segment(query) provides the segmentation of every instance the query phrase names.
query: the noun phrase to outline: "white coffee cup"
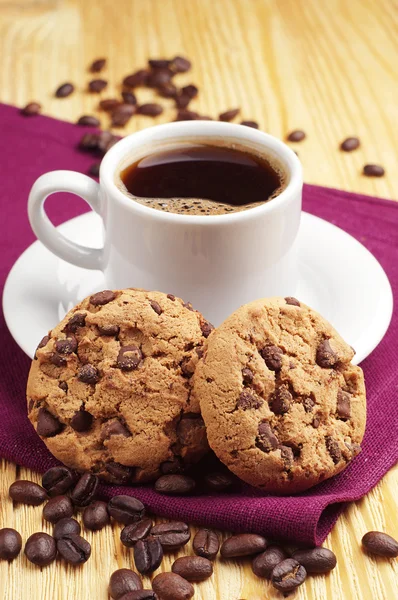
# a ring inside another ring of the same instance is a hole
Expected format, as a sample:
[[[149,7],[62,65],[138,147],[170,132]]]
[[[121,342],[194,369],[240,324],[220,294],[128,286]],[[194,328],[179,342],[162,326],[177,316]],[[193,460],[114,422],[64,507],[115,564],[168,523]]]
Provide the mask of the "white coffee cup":
[[[300,223],[302,184],[302,169],[296,154],[281,141],[263,132],[241,125],[219,122],[192,121],[178,122],[151,127],[123,138],[108,151],[101,164],[99,184],[83,174],[70,171],[54,171],[43,175],[34,184],[29,196],[28,209],[31,226],[41,242],[58,257],[77,266],[104,271],[107,286],[112,289],[130,287],[161,291],[179,296],[199,310],[216,326],[241,305],[257,298],[278,295],[294,295],[297,283],[297,269],[294,243]],[[286,174],[286,186],[277,197],[254,208],[229,214],[204,216],[167,213],[143,205],[124,194],[116,184],[120,170],[141,157],[168,145],[190,141],[235,145],[278,160]],[[91,249],[68,240],[52,225],[42,206],[48,196],[59,191],[67,191],[82,197],[103,220],[104,244],[102,249]]]

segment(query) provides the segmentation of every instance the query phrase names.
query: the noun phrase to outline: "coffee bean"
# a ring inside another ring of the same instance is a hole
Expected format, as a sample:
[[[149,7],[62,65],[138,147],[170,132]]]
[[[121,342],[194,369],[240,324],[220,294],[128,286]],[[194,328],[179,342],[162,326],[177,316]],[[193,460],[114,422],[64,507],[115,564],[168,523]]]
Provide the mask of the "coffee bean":
[[[99,134],[90,132],[83,135],[78,145],[79,149],[89,152],[96,151],[98,150],[99,138]],[[69,330],[72,331],[74,330]]]
[[[134,559],[137,570],[142,574],[148,574],[154,572],[160,565],[163,558],[163,549],[159,540],[152,536],[150,536],[144,539],[138,540],[134,546]]]
[[[100,123],[99,119],[93,116],[87,115],[83,115],[78,119],[77,124],[77,125],[93,127],[99,127]]]
[[[106,65],[106,60],[105,58],[101,58],[93,61],[91,65],[89,70],[94,73],[95,72],[100,72]]]
[[[110,578],[109,591],[110,596],[115,600],[119,600],[126,594],[130,592],[142,590],[143,587],[142,582],[138,574],[131,570],[126,568],[122,568],[113,572]]]
[[[107,503],[100,501],[94,501],[85,508],[83,512],[83,521],[84,525],[88,530],[93,531],[98,531],[104,528],[108,524],[110,523],[110,518],[107,507]]]
[[[135,468],[126,466],[116,462],[112,461],[105,464],[105,468],[107,473],[107,480],[111,483],[121,485],[125,485],[133,479],[135,472]]]
[[[153,69],[161,69],[168,68],[171,62],[170,60],[166,59],[149,59],[148,61],[148,65]]]
[[[145,86],[147,82],[149,76],[149,72],[147,70],[141,69],[130,75],[126,76],[123,80],[123,84],[127,87],[133,87]]]
[[[174,458],[168,461],[163,462],[160,466],[160,470],[162,474],[170,474],[181,473],[184,469],[183,461],[182,461],[181,457],[177,456],[174,456]]]
[[[370,531],[363,536],[362,541],[363,546],[369,553],[377,555],[388,558],[393,558],[398,556],[398,541],[389,535],[382,532],[374,531]]]
[[[188,72],[191,68],[191,62],[187,59],[183,57],[179,56],[177,56],[170,62],[170,66],[174,72],[179,73]]]
[[[75,413],[70,422],[71,427],[76,431],[83,432],[87,431],[91,428],[93,421],[93,416],[88,412],[84,410],[80,410]]]
[[[337,399],[336,408],[337,414],[340,419],[345,420],[349,419],[351,415],[351,397],[349,393],[339,389],[337,393]]]
[[[256,446],[264,452],[269,452],[276,449],[278,447],[279,443],[278,439],[273,432],[269,423],[267,422],[261,422],[258,428],[258,435],[256,439]]]
[[[372,177],[380,177],[384,176],[385,172],[384,168],[382,166],[374,164],[366,164],[363,168],[363,173],[365,176]]]
[[[88,85],[88,88],[90,92],[99,93],[105,89],[109,83],[105,80],[101,79],[96,79],[91,81],[90,81]]]
[[[287,136],[287,140],[293,142],[299,142],[305,139],[306,137],[306,135],[304,131],[300,130],[294,130]]]
[[[163,69],[157,69],[150,73],[147,79],[146,85],[149,87],[158,88],[170,82],[170,81],[174,74],[169,68],[165,68]]]
[[[43,532],[38,532],[30,536],[26,542],[24,550],[24,553],[28,560],[34,564],[42,567],[50,564],[55,560],[57,553],[56,541],[53,537]]]
[[[126,103],[126,104],[123,103],[116,108],[111,114],[112,120],[112,126],[117,127],[123,127],[137,111],[137,107],[135,105]]]
[[[51,468],[44,473],[42,477],[42,485],[50,497],[61,495],[70,490],[75,481],[75,476],[71,470],[64,466],[58,466]]]
[[[121,100],[110,98],[109,99],[105,99],[100,101],[99,104],[100,109],[101,109],[107,112],[109,111],[113,111],[114,110],[122,104]]]
[[[6,560],[11,561],[17,557],[20,552],[22,545],[22,538],[20,534],[15,529],[9,528],[0,529],[0,560]]]
[[[350,152],[357,149],[360,145],[360,141],[359,138],[355,137],[348,137],[340,144],[340,148],[341,150],[346,152]]]
[[[163,97],[168,98],[175,98],[178,92],[177,87],[170,81],[158,87],[158,94]]]
[[[153,117],[155,117],[163,113],[163,108],[160,104],[154,103],[147,103],[138,107],[137,112],[138,114],[145,115]]]
[[[197,120],[213,121],[214,119],[212,117],[203,115],[199,115],[197,118]]]
[[[132,105],[137,105],[137,99],[134,93],[133,93],[129,91],[123,91],[122,93],[122,97],[125,104]]]
[[[263,536],[256,534],[236,534],[226,539],[223,543],[220,551],[223,558],[230,558],[254,555],[264,551],[268,545],[267,541]]]
[[[198,87],[192,84],[185,86],[181,89],[182,94],[185,95],[189,96],[192,99],[198,96],[199,91]]]
[[[247,389],[243,389],[238,398],[237,403],[237,408],[241,408],[242,410],[257,409],[261,407],[264,401],[258,396],[251,392]]]
[[[101,335],[110,336],[116,336],[118,335],[120,330],[119,326],[115,325],[102,325],[104,326],[97,325],[98,330]]]
[[[167,495],[187,495],[192,493],[196,486],[195,481],[190,477],[184,475],[174,474],[168,475],[162,475],[155,483],[155,490],[159,493]]]
[[[142,589],[144,590],[131,591],[121,597],[120,600],[158,600],[158,598],[154,591],[150,590],[146,590]]]
[[[75,88],[74,88],[73,84],[69,83],[65,83],[58,87],[55,93],[55,97],[62,98],[67,97],[72,94]]]
[[[177,521],[173,521],[154,525],[151,530],[151,535],[159,540],[164,551],[174,551],[184,546],[189,541],[191,536],[189,527],[186,523]]]
[[[72,502],[68,496],[64,495],[59,495],[61,496],[56,496],[50,499],[44,507],[43,510],[43,518],[48,521],[54,524],[63,519],[72,517],[74,513],[74,508]]]
[[[150,518],[145,518],[137,522],[126,526],[125,526],[121,532],[120,538],[123,545],[127,547],[133,547],[137,541],[146,538],[149,534],[152,527],[152,522]]]
[[[265,551],[258,555],[253,559],[252,565],[252,569],[255,575],[259,577],[265,578],[269,579],[274,568],[280,563],[284,560],[288,558],[288,554],[280,546],[270,545]]]
[[[211,561],[206,558],[198,556],[187,556],[176,559],[172,566],[172,572],[179,575],[188,581],[193,582],[199,582],[207,579],[213,574],[213,567]]]
[[[57,353],[62,354],[68,355],[76,352],[78,345],[76,338],[72,335],[63,339],[57,340],[55,343],[55,349]]]
[[[89,384],[94,384],[98,383],[99,379],[100,379],[98,371],[93,365],[89,364],[84,364],[79,370],[77,374],[78,380],[84,383]]]
[[[193,540],[193,549],[195,553],[199,556],[204,557],[210,560],[214,560],[218,553],[220,545],[219,539],[217,534],[213,531],[209,529],[204,528],[198,530]]]
[[[114,145],[118,142],[120,138],[118,136],[114,135],[109,131],[101,131],[98,135],[98,141],[97,146],[98,150],[104,154]]]
[[[175,103],[177,108],[182,109],[186,109],[190,103],[192,99],[193,98],[189,95],[181,92],[179,94],[175,96]],[[196,113],[191,113],[194,114],[198,114]],[[180,114],[182,113],[177,113]]]
[[[117,366],[121,369],[125,371],[129,371],[134,370],[138,367],[141,362],[143,358],[142,352],[136,345],[130,345],[121,347],[117,359]]]
[[[161,600],[188,600],[194,596],[194,589],[192,585],[178,574],[169,572],[167,573],[160,573],[153,579],[152,584],[153,589]]]
[[[74,504],[79,507],[84,507],[89,505],[94,498],[97,491],[99,481],[97,476],[91,473],[86,473],[81,476],[71,494],[71,498]]]
[[[197,112],[186,110],[179,110],[177,114],[176,121],[183,121],[196,120],[199,118],[199,114]]]
[[[259,129],[259,124],[255,121],[245,120],[247,121],[242,121],[240,124],[244,126],[250,127],[255,129]]]
[[[46,490],[39,485],[29,480],[18,480],[11,484],[9,491],[9,495],[14,502],[35,506],[42,504],[47,498]]]
[[[271,576],[271,582],[276,589],[284,593],[291,592],[302,584],[306,578],[306,571],[304,567],[300,565],[297,561],[291,558],[287,558],[274,567]]]
[[[110,514],[116,521],[127,525],[141,520],[144,516],[145,512],[145,508],[141,501],[133,497],[125,495],[116,495],[108,502],[108,510]]]
[[[274,414],[278,415],[282,415],[288,412],[291,405],[293,401],[293,397],[289,390],[288,386],[285,383],[275,390],[276,391],[272,395],[270,401],[270,408]]]
[[[292,557],[304,567],[307,573],[327,573],[336,567],[337,562],[335,554],[329,549],[321,547],[317,547],[310,549],[305,549],[293,551]]]
[[[41,111],[41,106],[39,103],[35,102],[30,102],[32,103],[28,103],[25,107],[21,109],[21,113],[25,116],[33,116],[39,114]]]
[[[79,523],[75,519],[69,518],[63,518],[56,523],[53,530],[53,537],[57,540],[63,537],[67,537],[71,535],[71,534],[75,534],[79,535],[81,531],[81,527]]]
[[[318,346],[316,353],[316,362],[320,367],[325,368],[332,368],[337,364],[338,360],[338,356],[331,347],[329,339],[324,339]]]
[[[237,109],[232,109],[224,112],[219,115],[219,120],[227,122],[232,121],[240,112],[240,108],[235,108]]]
[[[261,355],[265,363],[269,370],[277,372],[281,369],[282,365],[282,361],[283,351],[282,349],[274,345],[266,345],[260,352]]]
[[[36,430],[38,434],[43,437],[52,437],[56,435],[62,431],[63,427],[62,423],[54,416],[50,412],[43,408],[41,408],[38,414],[38,418]]]
[[[232,475],[226,472],[213,472],[205,476],[205,482],[208,487],[218,493],[223,492],[232,488],[235,484],[235,480]]]
[[[78,534],[71,534],[67,537],[63,537],[57,541],[57,549],[62,558],[70,564],[77,565],[84,563],[88,560],[91,554],[91,547],[90,543]]]

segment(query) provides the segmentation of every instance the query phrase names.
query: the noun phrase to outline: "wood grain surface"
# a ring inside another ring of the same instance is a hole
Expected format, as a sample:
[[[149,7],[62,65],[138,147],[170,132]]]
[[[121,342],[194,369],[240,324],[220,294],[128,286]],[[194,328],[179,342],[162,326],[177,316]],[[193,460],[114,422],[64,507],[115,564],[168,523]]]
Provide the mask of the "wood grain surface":
[[[305,129],[307,140],[293,145],[303,163],[305,181],[398,200],[397,158],[398,136],[397,69],[397,2],[387,0],[0,0],[0,100],[22,106],[30,100],[40,101],[45,114],[73,121],[83,114],[98,114],[104,127],[108,127],[107,115],[97,112],[99,96],[87,93],[88,65],[95,58],[106,56],[109,64],[103,74],[109,81],[108,89],[100,94],[101,99],[119,94],[122,77],[145,65],[146,58],[183,54],[193,59],[193,71],[178,78],[181,84],[194,82],[201,90],[191,109],[215,117],[226,109],[241,106],[242,118],[258,120],[262,129],[283,139],[291,129]],[[383,530],[398,538],[398,468],[393,469],[365,499],[349,505],[325,543],[337,553],[338,567],[328,576],[311,577],[295,596],[298,600],[393,600],[398,598],[398,561],[369,558],[360,549],[360,539],[367,530]],[[133,566],[132,554],[119,543],[120,526],[100,532],[84,534],[93,545],[92,557],[85,566],[76,569],[58,562],[42,570],[30,564],[22,554],[12,563],[0,562],[0,598],[7,600],[106,600],[109,575],[117,568]],[[197,600],[261,600],[281,597],[268,583],[253,576],[249,562],[217,561],[213,579],[194,587]],[[40,480],[38,475],[2,461],[0,484],[0,526],[16,527],[25,539],[34,531],[50,531],[39,507],[14,506],[8,497],[8,486],[17,478]],[[160,100],[168,109],[155,120],[142,116],[132,119],[125,131],[129,133],[157,122],[173,120],[175,112],[170,101]],[[370,162],[380,164],[386,168],[386,177],[371,180],[361,174],[363,164]],[[338,151],[340,141],[351,134],[361,137],[361,149],[349,154]],[[67,99],[54,98],[54,90],[64,81],[72,81],[78,90]],[[140,102],[156,98],[150,90],[138,90]],[[162,570],[169,570],[175,555],[171,555],[162,563]]]

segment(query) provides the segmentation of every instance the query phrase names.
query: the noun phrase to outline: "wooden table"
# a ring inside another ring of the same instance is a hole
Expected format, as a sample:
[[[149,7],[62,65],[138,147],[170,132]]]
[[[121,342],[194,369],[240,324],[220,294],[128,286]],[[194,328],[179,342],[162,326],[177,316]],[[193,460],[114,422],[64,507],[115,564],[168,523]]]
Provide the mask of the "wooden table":
[[[95,114],[99,97],[84,92],[90,76],[86,65],[102,55],[109,59],[104,75],[111,83],[101,97],[111,97],[120,92],[121,77],[143,66],[147,58],[186,54],[195,63],[192,72],[180,77],[181,83],[197,83],[201,91],[191,108],[212,116],[240,105],[243,119],[257,119],[263,129],[283,139],[290,129],[304,128],[308,139],[294,146],[304,166],[305,181],[398,200],[397,157],[398,138],[396,1],[385,0],[160,0],[0,0],[0,101],[21,105],[34,99],[41,103],[45,114],[74,121],[81,114]],[[301,600],[391,600],[398,597],[398,562],[369,559],[360,549],[360,537],[370,529],[384,530],[398,538],[398,468],[394,468],[366,498],[348,507],[325,543],[338,555],[338,567],[327,577],[310,578],[295,596]],[[110,530],[85,536],[93,545],[93,556],[83,568],[66,567],[59,562],[41,570],[28,563],[23,554],[11,564],[0,562],[0,598],[7,600],[106,600],[108,576],[117,568],[132,565],[132,555],[119,542],[119,525]],[[214,578],[196,587],[195,598],[206,600],[256,600],[281,597],[267,583],[253,576],[249,562],[216,562]],[[51,529],[43,522],[41,508],[14,506],[8,498],[8,486],[17,478],[39,479],[36,473],[2,462],[0,526],[12,526],[22,532],[24,539],[35,531]],[[384,165],[387,176],[372,180],[361,175],[362,166],[369,161]],[[351,134],[361,137],[361,149],[350,154],[338,151],[340,141]],[[54,99],[54,89],[67,80],[77,85],[77,92],[67,99]],[[142,116],[131,120],[126,133],[153,124],[150,118]],[[172,101],[165,101],[169,108],[156,122],[173,120]],[[138,91],[141,102],[153,97],[152,91]],[[161,568],[168,570],[175,556],[166,559]],[[104,128],[108,126],[106,116],[100,114]]]

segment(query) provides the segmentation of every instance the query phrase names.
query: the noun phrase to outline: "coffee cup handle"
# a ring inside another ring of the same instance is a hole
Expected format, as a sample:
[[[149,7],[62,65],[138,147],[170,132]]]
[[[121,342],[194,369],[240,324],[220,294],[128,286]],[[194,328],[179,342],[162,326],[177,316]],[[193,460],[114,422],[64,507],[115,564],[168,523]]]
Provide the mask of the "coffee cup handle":
[[[80,267],[101,270],[102,266],[103,249],[95,249],[81,245],[70,240],[60,233],[58,229],[52,224],[44,209],[45,200],[52,194],[58,192],[70,192],[84,199],[95,212],[100,214],[100,185],[87,176],[73,171],[60,170],[47,173],[38,178],[30,191],[28,203],[28,214],[31,226],[38,239],[52,252],[61,259]]]

